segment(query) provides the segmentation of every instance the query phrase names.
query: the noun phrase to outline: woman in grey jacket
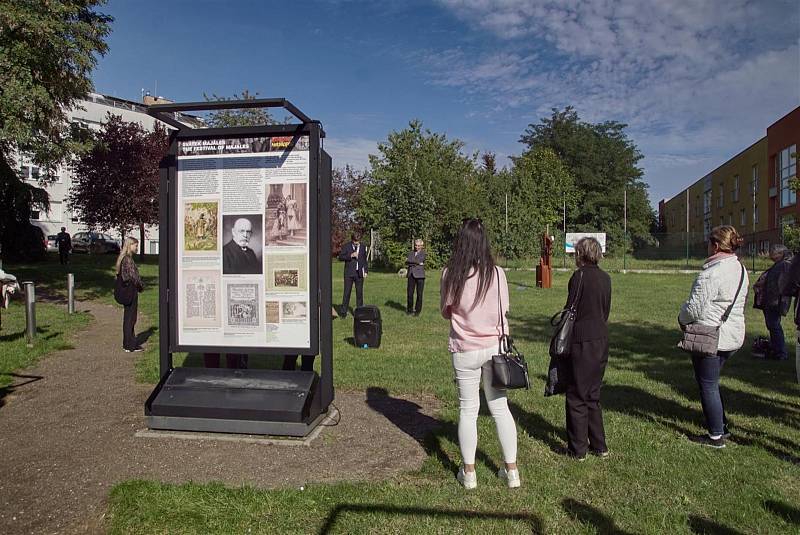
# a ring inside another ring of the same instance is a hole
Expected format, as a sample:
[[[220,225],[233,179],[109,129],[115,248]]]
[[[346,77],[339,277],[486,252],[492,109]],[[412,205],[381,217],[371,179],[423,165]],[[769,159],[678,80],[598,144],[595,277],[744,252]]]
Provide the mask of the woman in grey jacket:
[[[423,240],[417,239],[414,243],[414,250],[409,253],[406,260],[407,268],[407,314],[410,315],[419,316],[422,308],[422,295],[424,290],[425,276],[425,272],[424,265],[426,257],[425,251],[423,250],[424,244]],[[414,293],[416,289],[416,304],[414,307]]]
[[[721,371],[725,363],[743,344],[745,336],[745,326],[744,311],[749,283],[747,272],[735,253],[743,242],[734,227],[726,225],[714,228],[709,237],[708,249],[709,255],[693,285],[689,297],[680,309],[679,322],[683,325],[694,323],[711,326],[719,326],[719,339],[717,355],[710,357],[694,354],[692,360],[696,380],[699,386],[701,402],[708,434],[695,438],[696,442],[715,448],[725,448],[725,438],[729,435],[722,397],[719,386]],[[725,312],[733,302],[733,307],[726,321],[722,321]]]

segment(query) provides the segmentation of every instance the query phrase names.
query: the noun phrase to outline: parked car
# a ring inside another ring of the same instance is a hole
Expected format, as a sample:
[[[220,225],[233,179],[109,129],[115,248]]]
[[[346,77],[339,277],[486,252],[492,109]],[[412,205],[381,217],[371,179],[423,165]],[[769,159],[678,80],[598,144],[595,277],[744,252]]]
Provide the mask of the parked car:
[[[56,240],[57,240],[57,236],[55,235],[48,235],[47,237],[46,248],[47,252],[58,252],[58,248]]]
[[[120,253],[120,245],[112,238],[106,234],[91,232],[78,232],[72,236],[72,243],[73,253],[101,254],[116,253]]]

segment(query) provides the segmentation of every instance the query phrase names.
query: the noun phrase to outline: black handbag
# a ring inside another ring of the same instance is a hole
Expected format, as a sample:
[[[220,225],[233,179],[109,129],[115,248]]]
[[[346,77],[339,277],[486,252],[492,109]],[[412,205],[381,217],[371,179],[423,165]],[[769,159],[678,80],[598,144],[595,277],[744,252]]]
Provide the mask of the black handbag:
[[[549,348],[549,353],[552,358],[563,358],[569,356],[575,322],[577,314],[577,305],[580,300],[582,292],[582,284],[583,272],[579,271],[580,275],[578,283],[578,287],[573,301],[567,305],[564,309],[557,313],[551,318],[550,322],[554,329]]]
[[[129,306],[132,304],[137,291],[133,284],[129,281],[124,281],[119,273],[118,273],[115,280],[114,291],[114,298],[116,302],[124,306]]]
[[[499,338],[499,345],[498,354],[492,356],[492,386],[501,389],[517,389],[522,388],[529,389],[530,385],[528,373],[528,367],[524,357],[516,348],[511,337],[505,334],[504,317],[500,293],[499,272],[498,275],[498,300],[501,323],[501,334]]]

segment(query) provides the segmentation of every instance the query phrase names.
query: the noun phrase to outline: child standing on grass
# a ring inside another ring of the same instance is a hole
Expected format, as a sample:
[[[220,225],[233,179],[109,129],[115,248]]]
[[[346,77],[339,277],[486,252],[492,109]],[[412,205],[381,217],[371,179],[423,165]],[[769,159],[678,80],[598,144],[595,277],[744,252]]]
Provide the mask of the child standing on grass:
[[[495,423],[506,466],[498,471],[498,476],[506,481],[509,488],[520,487],[520,477],[516,463],[517,445],[517,430],[507,403],[506,390],[493,387],[492,355],[497,352],[501,334],[501,314],[505,315],[509,306],[509,293],[504,271],[495,266],[482,222],[478,219],[465,219],[456,241],[452,254],[441,280],[441,312],[443,317],[450,320],[449,348],[458,388],[460,407],[458,435],[463,464],[457,475],[458,481],[467,489],[474,489],[477,485],[475,458],[477,446],[477,421],[480,405],[479,391],[481,378],[489,408]]]

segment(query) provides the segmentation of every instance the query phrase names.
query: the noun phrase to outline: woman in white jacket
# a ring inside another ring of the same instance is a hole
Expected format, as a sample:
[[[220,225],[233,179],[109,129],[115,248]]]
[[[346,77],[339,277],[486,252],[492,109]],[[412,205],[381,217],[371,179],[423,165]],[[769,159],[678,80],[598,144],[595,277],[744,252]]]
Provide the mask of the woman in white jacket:
[[[744,311],[749,283],[747,272],[735,253],[744,241],[733,227],[727,225],[714,228],[709,236],[708,251],[710,256],[703,265],[703,269],[693,284],[689,298],[681,307],[679,322],[683,325],[694,323],[712,326],[720,326],[717,356],[692,355],[695,377],[698,384],[708,435],[697,437],[696,442],[716,448],[725,448],[725,439],[729,434],[724,408],[719,386],[721,370],[725,363],[743,344],[745,337],[745,326]],[[723,323],[723,316],[733,302],[729,317]]]

